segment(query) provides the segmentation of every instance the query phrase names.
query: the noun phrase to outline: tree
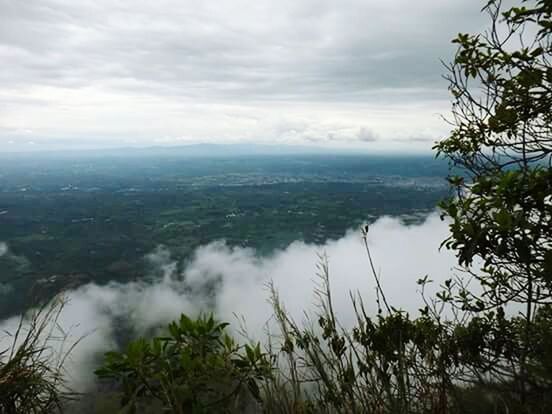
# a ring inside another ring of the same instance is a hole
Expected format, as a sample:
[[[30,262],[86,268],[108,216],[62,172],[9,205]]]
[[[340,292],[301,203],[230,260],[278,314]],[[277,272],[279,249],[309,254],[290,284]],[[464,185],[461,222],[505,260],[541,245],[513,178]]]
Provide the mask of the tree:
[[[537,343],[550,341],[550,307],[552,303],[552,110],[552,0],[523,0],[517,7],[505,8],[499,0],[490,0],[484,8],[491,18],[490,30],[480,34],[459,34],[454,42],[458,44],[458,50],[446,76],[453,99],[451,124],[453,129],[449,137],[436,144],[437,154],[450,160],[453,173],[448,179],[455,189],[455,196],[442,203],[443,212],[451,219],[451,237],[443,244],[457,252],[460,265],[466,266],[481,287],[480,291],[468,290],[462,282],[449,301],[475,317],[491,321],[494,349],[484,346],[485,358],[474,370],[476,376],[511,385],[517,402],[527,411],[529,402],[552,391],[552,376],[541,369],[550,357]]]

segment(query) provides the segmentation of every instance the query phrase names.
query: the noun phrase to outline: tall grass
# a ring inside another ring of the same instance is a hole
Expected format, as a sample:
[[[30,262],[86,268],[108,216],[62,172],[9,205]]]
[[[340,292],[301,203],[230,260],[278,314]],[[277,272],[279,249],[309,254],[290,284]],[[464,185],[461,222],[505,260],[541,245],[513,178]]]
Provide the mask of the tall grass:
[[[274,374],[264,385],[263,391],[265,411],[271,413],[436,413],[463,412],[454,397],[458,383],[453,384],[452,378],[461,378],[463,367],[452,359],[449,347],[452,325],[441,321],[428,311],[414,320],[408,314],[392,307],[388,302],[373,264],[367,242],[365,244],[368,261],[367,270],[375,280],[378,314],[370,317],[360,295],[351,293],[350,298],[357,320],[352,328],[344,328],[334,310],[327,257],[321,256],[318,271],[320,284],[316,291],[318,311],[306,316],[306,321],[300,324],[289,315],[276,290],[271,286],[271,299],[278,328],[277,332],[269,334],[269,353],[276,354]]]
[[[65,403],[76,396],[69,388],[65,378],[64,363],[78,341],[69,345],[67,333],[58,325],[58,320],[67,300],[60,296],[48,304],[31,311],[21,318],[15,332],[3,332],[4,340],[8,342],[7,347],[0,351],[0,413],[4,414],[27,413],[35,414],[61,412]]]

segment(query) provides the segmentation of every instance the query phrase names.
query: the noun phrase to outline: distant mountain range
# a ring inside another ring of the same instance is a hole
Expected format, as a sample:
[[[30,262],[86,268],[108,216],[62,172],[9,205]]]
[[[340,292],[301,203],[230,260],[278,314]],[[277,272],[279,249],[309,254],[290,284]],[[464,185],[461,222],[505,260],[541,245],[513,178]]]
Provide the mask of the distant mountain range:
[[[397,153],[352,149],[332,148],[298,145],[241,144],[223,144],[202,143],[189,145],[171,146],[128,147],[97,149],[74,149],[28,152],[0,153],[0,158],[61,158],[88,157],[92,158],[101,157],[121,157],[130,158],[153,157],[223,157],[246,156],[275,155],[301,155],[316,154],[353,155],[402,155]]]

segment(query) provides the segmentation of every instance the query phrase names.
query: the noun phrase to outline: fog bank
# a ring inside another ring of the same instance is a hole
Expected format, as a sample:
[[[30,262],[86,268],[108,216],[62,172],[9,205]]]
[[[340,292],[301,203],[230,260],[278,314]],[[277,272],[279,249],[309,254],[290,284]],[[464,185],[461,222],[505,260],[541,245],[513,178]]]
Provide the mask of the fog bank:
[[[244,319],[249,334],[256,339],[262,337],[263,331],[272,314],[267,284],[272,281],[287,309],[296,320],[302,320],[305,311],[314,312],[316,272],[320,254],[325,254],[329,262],[334,309],[345,326],[354,323],[354,315],[349,296],[349,291],[359,291],[369,312],[377,311],[374,279],[371,274],[360,231],[355,228],[338,240],[331,240],[322,245],[313,245],[298,241],[268,256],[260,256],[252,249],[229,246],[222,240],[198,248],[189,262],[180,267],[164,247],[160,246],[147,257],[156,271],[143,281],[122,284],[114,282],[104,286],[88,284],[67,293],[68,302],[60,318],[60,326],[75,338],[85,336],[72,354],[68,369],[77,388],[83,389],[92,382],[94,362],[99,354],[115,347],[122,330],[133,335],[143,335],[179,316],[183,312],[193,315],[203,311],[215,313],[218,318],[231,322],[234,330],[240,328],[236,316]],[[388,300],[396,307],[414,312],[422,305],[416,280],[426,275],[435,281],[434,286],[452,275],[455,258],[451,252],[438,250],[440,244],[448,235],[448,224],[441,221],[437,213],[432,213],[422,224],[406,225],[396,218],[382,217],[369,227],[368,242]],[[0,330],[12,331],[17,328],[18,318],[12,318],[0,323]],[[7,337],[0,344],[4,349]]]

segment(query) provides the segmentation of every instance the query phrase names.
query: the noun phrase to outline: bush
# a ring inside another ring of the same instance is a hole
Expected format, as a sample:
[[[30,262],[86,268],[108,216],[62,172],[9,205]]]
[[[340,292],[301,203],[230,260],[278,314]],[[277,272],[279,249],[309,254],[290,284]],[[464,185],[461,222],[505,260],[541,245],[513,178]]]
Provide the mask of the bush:
[[[255,409],[260,397],[258,382],[271,374],[269,358],[261,351],[260,344],[240,346],[224,331],[228,324],[215,321],[212,316],[207,317],[203,316],[194,320],[183,314],[180,319],[168,325],[168,335],[154,338],[151,342],[141,338],[131,342],[125,352],[113,352],[107,353],[102,367],[95,372],[101,379],[114,381],[124,394],[121,403],[126,412],[139,412],[142,405],[152,400],[156,400],[166,409],[173,413],[242,412],[248,409]]]

